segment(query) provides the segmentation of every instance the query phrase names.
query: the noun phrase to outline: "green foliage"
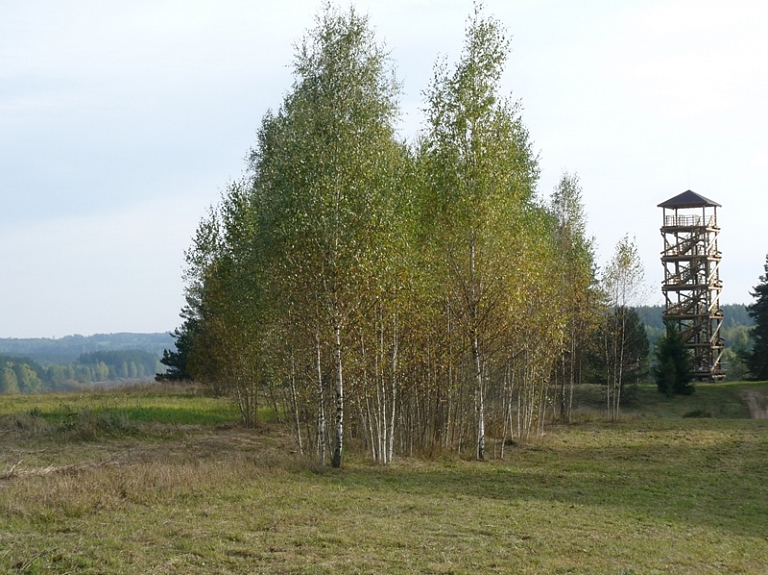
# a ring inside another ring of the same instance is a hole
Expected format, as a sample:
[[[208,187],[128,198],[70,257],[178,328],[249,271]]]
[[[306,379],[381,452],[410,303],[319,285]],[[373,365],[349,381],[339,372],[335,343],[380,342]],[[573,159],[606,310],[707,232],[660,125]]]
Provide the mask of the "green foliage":
[[[503,27],[477,6],[468,23],[463,53],[454,68],[439,64],[427,94],[426,127],[413,148],[396,140],[398,86],[385,48],[376,41],[368,21],[353,9],[344,12],[327,5],[296,50],[293,85],[277,110],[264,116],[245,176],[229,185],[202,222],[187,253],[185,325],[177,332],[177,352],[166,352],[163,361],[209,386],[215,394],[233,397],[245,423],[255,425],[266,402],[279,419],[289,419],[299,451],[312,450],[324,463],[326,444],[333,442],[333,465],[340,465],[345,432],[384,464],[398,451],[464,449],[471,443],[482,458],[487,398],[490,427],[523,438],[542,431],[553,394],[564,405],[566,379],[575,384],[594,320],[597,298],[591,242],[585,236],[585,221],[577,177],[565,175],[549,206],[536,197],[538,163],[518,106],[501,93],[501,79],[510,45]],[[551,394],[553,366],[559,360],[559,388]],[[513,417],[514,404],[524,413]]]
[[[644,271],[635,242],[626,235],[616,244],[614,255],[604,270],[602,276],[601,286],[605,295],[607,307],[605,311],[601,342],[597,347],[605,359],[605,370],[607,378],[606,395],[606,404],[611,417],[618,418],[624,390],[625,370],[638,371],[644,355],[648,354],[648,343],[645,329],[641,327],[637,313],[630,306],[645,296]]]
[[[484,396],[489,392],[483,371],[490,368],[496,346],[491,346],[490,341],[511,338],[515,318],[510,312],[519,302],[518,291],[527,278],[535,285],[538,274],[532,269],[533,255],[551,254],[551,232],[554,225],[550,216],[532,202],[539,167],[517,107],[500,95],[500,81],[508,55],[509,41],[502,26],[494,18],[485,18],[477,5],[467,27],[462,56],[452,72],[439,65],[428,94],[427,127],[419,157],[426,177],[420,212],[432,219],[423,223],[430,231],[426,247],[441,299],[448,303],[466,346],[470,350],[477,409],[477,458],[483,459],[485,418]]]
[[[18,379],[11,363],[6,363],[0,372],[0,393],[7,394],[14,394],[19,393]]]
[[[692,384],[693,376],[690,369],[690,362],[688,350],[684,346],[684,342],[674,322],[669,322],[666,327],[666,334],[657,340],[655,353],[656,365],[653,370],[653,374],[656,381],[658,391],[670,397],[676,394],[691,395],[696,390]]]
[[[745,327],[751,327],[755,324],[753,320],[749,315],[746,306],[737,304],[723,304],[720,307],[723,312],[723,335],[727,346],[731,345],[734,338],[728,336],[729,330]],[[650,306],[642,305],[635,307],[646,326],[658,331],[660,336],[665,330],[663,319],[664,306],[660,305]]]
[[[748,375],[747,362],[747,355],[751,346],[751,328],[744,325],[739,325],[722,329],[723,337],[726,346],[721,360],[723,368],[727,375],[729,380],[738,381],[745,379]]]
[[[161,364],[165,365],[167,369],[164,373],[158,373],[155,377],[156,381],[184,381],[192,379],[187,366],[194,341],[194,337],[197,327],[197,320],[192,317],[186,319],[181,327],[175,329],[172,333],[176,350],[164,349],[162,358],[159,360]]]
[[[373,306],[390,274],[394,248],[392,226],[397,223],[398,169],[403,161],[403,149],[394,139],[398,89],[385,48],[377,43],[367,19],[351,8],[344,13],[327,6],[298,47],[294,67],[295,85],[275,118],[266,117],[258,146],[252,156],[258,225],[257,238],[273,250],[263,255],[274,275],[273,287],[281,292],[275,299],[287,319],[301,315],[303,325],[287,327],[299,330],[305,345],[311,341],[308,332],[329,345],[333,359],[334,435],[333,465],[339,467],[342,460],[345,394],[343,367],[347,358],[348,331],[364,309]]]
[[[0,355],[0,394],[32,393],[40,391],[44,388],[46,379],[46,371],[41,365],[27,357],[16,357]]]
[[[49,389],[54,390],[62,390],[67,388],[70,383],[75,381],[75,376],[74,367],[70,364],[66,365],[52,364],[46,367],[46,377]]]
[[[75,363],[67,364],[51,364],[44,366],[29,358],[0,355],[0,394],[21,393],[25,394],[43,391],[74,390],[98,382],[115,381],[125,379],[144,379],[149,374],[154,373],[158,361],[154,354],[138,350],[116,350],[92,352],[81,354]]]
[[[627,307],[635,305],[645,296],[644,275],[644,270],[635,241],[630,239],[626,234],[616,245],[614,254],[611,260],[603,271],[603,286],[607,296],[609,305],[613,307]]]
[[[723,312],[723,329],[726,330],[745,326],[750,327],[754,326],[754,322],[747,311],[746,306],[735,304],[724,304],[719,307]],[[641,305],[636,308],[644,324],[651,328],[660,332],[665,331],[663,315],[665,310],[663,305]],[[723,336],[728,346],[732,342],[727,336]]]
[[[550,209],[556,220],[555,238],[558,245],[558,258],[560,262],[557,273],[563,290],[562,299],[565,303],[561,312],[567,317],[565,343],[554,373],[555,382],[559,384],[558,394],[560,418],[571,421],[574,385],[582,383],[589,355],[592,334],[596,332],[600,323],[599,304],[602,298],[595,277],[594,239],[586,236],[586,215],[582,202],[582,192],[578,176],[564,173],[552,195]]]
[[[98,351],[81,354],[78,358],[75,367],[76,371],[80,369],[81,379],[88,379],[83,382],[128,379],[143,379],[155,374],[157,366],[157,356],[149,352],[138,350],[113,350],[111,351]],[[90,373],[86,374],[82,367],[87,367]]]
[[[26,364],[14,364],[13,367],[16,373],[19,388],[22,393],[31,393],[40,391],[42,387],[42,382],[35,371]]]
[[[720,305],[723,315],[723,320],[720,334],[726,346],[721,360],[722,366],[729,380],[734,381],[742,380],[747,376],[746,357],[748,351],[751,347],[751,329],[754,325],[754,321],[749,315],[747,309],[744,305],[730,304]],[[656,340],[666,333],[662,317],[664,310],[664,306],[637,306],[636,309],[646,327],[649,342],[654,348]]]
[[[610,311],[593,335],[591,351],[588,357],[587,369],[590,380],[599,383],[606,384],[612,373],[618,373],[618,357],[613,354],[618,351],[623,344],[623,367],[621,371],[621,386],[642,381],[647,376],[650,347],[644,325],[635,308],[620,307]]]
[[[744,354],[747,368],[751,378],[759,380],[768,380],[768,256],[766,256],[765,275],[760,276],[760,283],[754,289],[752,295],[756,301],[747,307],[749,315],[753,319],[755,324],[750,333],[753,342],[751,349]]]
[[[296,347],[305,362],[313,345],[331,352],[334,364],[337,462],[340,462],[344,406],[343,365],[347,351],[348,328],[360,321],[360,315],[381,299],[383,284],[394,284],[393,276],[400,267],[395,255],[400,235],[392,230],[400,219],[400,167],[408,154],[394,138],[397,88],[385,49],[377,44],[366,19],[353,9],[343,13],[327,5],[296,50],[293,88],[276,114],[266,114],[250,157],[250,175],[230,185],[218,205],[201,224],[188,255],[187,319],[196,322],[191,334],[186,371],[197,380],[208,382],[219,392],[234,396],[246,422],[256,424],[259,400],[266,392],[275,403],[279,378],[295,374]]]

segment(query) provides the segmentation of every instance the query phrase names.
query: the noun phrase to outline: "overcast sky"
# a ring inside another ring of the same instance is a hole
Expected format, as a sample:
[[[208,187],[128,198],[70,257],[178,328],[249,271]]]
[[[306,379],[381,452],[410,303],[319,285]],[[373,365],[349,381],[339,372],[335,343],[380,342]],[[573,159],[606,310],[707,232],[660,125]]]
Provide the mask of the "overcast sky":
[[[316,1],[4,0],[0,4],[0,337],[60,337],[71,334],[169,331],[178,325],[183,299],[183,253],[208,205],[215,203],[228,181],[241,175],[263,114],[278,107],[290,88],[293,47],[311,25],[320,5]],[[720,203],[723,303],[750,303],[749,292],[763,272],[768,240],[768,2],[658,1],[488,0],[485,11],[505,23],[513,41],[504,87],[523,107],[522,115],[541,160],[540,195],[548,196],[564,170],[580,176],[591,234],[596,237],[599,263],[605,263],[623,234],[635,238],[645,265],[650,304],[661,303],[661,202],[689,188]],[[369,17],[380,41],[387,43],[403,87],[401,133],[411,140],[420,127],[422,99],[438,55],[454,63],[460,54],[466,20],[472,9],[470,0],[354,1]]]

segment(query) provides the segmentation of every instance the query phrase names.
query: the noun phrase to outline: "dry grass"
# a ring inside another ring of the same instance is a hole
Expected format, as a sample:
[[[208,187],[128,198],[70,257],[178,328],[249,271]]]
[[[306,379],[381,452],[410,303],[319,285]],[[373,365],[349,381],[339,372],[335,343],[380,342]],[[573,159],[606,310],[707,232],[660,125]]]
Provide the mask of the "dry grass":
[[[0,427],[0,573],[416,573],[633,574],[768,573],[768,420],[629,417],[612,425],[590,416],[577,425],[551,428],[545,437],[531,445],[509,448],[505,459],[480,463],[447,456],[438,461],[402,459],[384,468],[352,455],[342,470],[323,469],[292,452],[291,436],[277,425],[249,431],[234,425],[185,425],[127,420],[130,433],[108,433],[96,423],[103,436],[74,435],[57,420],[27,413],[3,415]],[[16,416],[24,424],[7,423]]]

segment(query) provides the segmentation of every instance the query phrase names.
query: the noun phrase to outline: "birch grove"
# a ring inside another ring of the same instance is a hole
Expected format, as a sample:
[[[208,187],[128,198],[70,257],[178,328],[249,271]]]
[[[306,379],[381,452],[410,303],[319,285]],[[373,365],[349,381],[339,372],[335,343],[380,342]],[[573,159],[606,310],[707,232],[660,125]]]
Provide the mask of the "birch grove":
[[[277,110],[265,114],[244,180],[233,183],[200,226],[188,254],[187,291],[191,374],[236,399],[246,422],[256,425],[264,408],[292,429],[298,450],[340,467],[348,444],[384,465],[399,455],[433,455],[447,449],[482,459],[502,453],[509,439],[525,440],[542,432],[547,421],[568,416],[566,393],[581,378],[579,365],[592,323],[594,268],[576,179],[565,179],[549,205],[537,195],[538,161],[518,104],[502,92],[502,77],[510,49],[504,27],[476,6],[468,21],[462,54],[454,68],[440,61],[426,95],[424,128],[414,144],[397,138],[399,85],[385,46],[377,42],[366,16],[327,6],[295,50],[294,83]]]

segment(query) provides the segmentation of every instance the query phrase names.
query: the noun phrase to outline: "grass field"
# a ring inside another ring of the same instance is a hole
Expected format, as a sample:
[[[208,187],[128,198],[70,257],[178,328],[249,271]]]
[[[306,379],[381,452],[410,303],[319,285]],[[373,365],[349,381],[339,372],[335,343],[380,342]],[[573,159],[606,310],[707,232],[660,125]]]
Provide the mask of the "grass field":
[[[550,427],[545,437],[530,445],[508,448],[505,459],[480,463],[447,456],[438,460],[400,459],[387,468],[371,464],[363,456],[349,455],[342,470],[321,469],[296,454],[287,431],[274,423],[253,431],[236,426],[237,412],[228,403],[181,390],[114,390],[88,394],[0,397],[0,573],[508,573],[567,574],[768,573],[768,420],[749,419],[744,393],[768,393],[768,385],[723,384],[699,387],[695,396],[668,401],[644,386],[630,415],[620,423],[604,423],[586,415],[576,425]],[[583,415],[589,413],[590,398],[585,394]]]

